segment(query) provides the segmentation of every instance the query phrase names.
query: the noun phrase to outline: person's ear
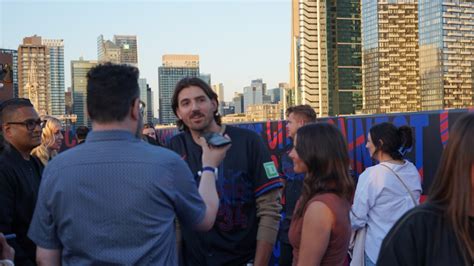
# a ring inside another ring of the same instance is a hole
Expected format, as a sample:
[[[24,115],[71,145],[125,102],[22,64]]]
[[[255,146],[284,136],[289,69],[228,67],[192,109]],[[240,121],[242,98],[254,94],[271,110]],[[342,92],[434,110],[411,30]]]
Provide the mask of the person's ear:
[[[3,130],[1,131],[4,136],[12,137],[11,136],[11,128],[9,124],[3,124],[1,129]]]
[[[213,106],[213,112],[215,112],[217,110],[218,106],[217,100],[215,99],[211,99],[211,102]]]
[[[305,125],[305,120],[301,119],[297,121],[299,122],[298,123],[299,127],[301,127]]]
[[[131,118],[134,120],[139,120],[140,118],[140,106],[139,108],[140,103],[140,99],[138,98],[137,97],[134,101],[132,106],[131,107]]]

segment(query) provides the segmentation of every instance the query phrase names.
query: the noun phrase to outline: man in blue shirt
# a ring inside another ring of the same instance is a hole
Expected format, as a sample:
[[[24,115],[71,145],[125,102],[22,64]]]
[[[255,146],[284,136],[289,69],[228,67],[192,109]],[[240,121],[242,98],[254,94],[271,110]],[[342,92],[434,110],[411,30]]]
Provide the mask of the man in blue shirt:
[[[218,208],[218,198],[215,185],[215,174],[211,171],[203,171],[200,187],[197,187],[193,175],[182,159],[171,151],[141,141],[142,114],[144,107],[139,99],[138,69],[132,66],[105,64],[94,68],[88,73],[87,96],[87,108],[94,129],[88,135],[85,143],[54,158],[45,169],[40,187],[38,200],[28,236],[38,245],[37,261],[45,265],[67,264],[72,265],[136,265],[177,265],[174,218],[178,217],[186,227],[207,231],[213,226]],[[198,142],[203,145],[203,165],[219,165],[229,147],[209,148],[201,138]]]

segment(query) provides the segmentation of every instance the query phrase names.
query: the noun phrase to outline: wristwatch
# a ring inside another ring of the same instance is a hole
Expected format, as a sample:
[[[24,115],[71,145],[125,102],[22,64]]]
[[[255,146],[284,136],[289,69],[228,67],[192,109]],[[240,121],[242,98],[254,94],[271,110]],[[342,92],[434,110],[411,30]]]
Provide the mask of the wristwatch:
[[[201,171],[198,171],[198,176],[200,176],[201,177],[204,172],[207,171],[213,172],[215,176],[216,181],[218,177],[218,168],[216,168],[209,166],[204,166]]]

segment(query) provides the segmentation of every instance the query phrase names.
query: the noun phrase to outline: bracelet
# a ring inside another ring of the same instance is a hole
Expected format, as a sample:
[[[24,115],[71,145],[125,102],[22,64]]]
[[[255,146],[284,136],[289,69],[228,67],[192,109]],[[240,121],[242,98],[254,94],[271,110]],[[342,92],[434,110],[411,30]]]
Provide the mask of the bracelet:
[[[200,176],[201,177],[204,172],[207,171],[214,173],[216,181],[218,177],[218,168],[216,168],[208,166],[204,166],[201,171],[198,171],[198,176]]]
[[[6,259],[4,260],[0,260],[0,266],[14,266],[14,264],[12,260]]]

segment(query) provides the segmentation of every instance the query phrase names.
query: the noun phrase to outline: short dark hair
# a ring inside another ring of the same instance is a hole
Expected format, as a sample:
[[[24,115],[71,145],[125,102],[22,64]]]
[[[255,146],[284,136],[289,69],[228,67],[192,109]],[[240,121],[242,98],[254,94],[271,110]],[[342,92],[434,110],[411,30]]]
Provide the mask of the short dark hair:
[[[29,99],[23,98],[13,98],[0,103],[0,132],[1,130],[1,126],[4,122],[6,119],[6,117],[10,117],[17,109],[24,107],[34,107]]]
[[[14,98],[7,100],[0,103],[0,152],[2,152],[5,148],[5,140],[3,134],[3,124],[7,117],[11,117],[11,115],[15,113],[19,108],[27,107],[31,107],[34,108],[34,107],[30,100],[25,98]]]
[[[172,97],[172,109],[177,118],[177,111],[179,104],[178,100],[179,94],[182,90],[191,86],[195,86],[201,88],[208,97],[209,99],[217,101],[217,108],[219,105],[218,96],[211,88],[208,84],[199,78],[195,77],[185,77],[178,82],[175,87],[174,93]],[[179,117],[176,122],[177,126],[178,126],[179,130],[183,130],[188,131],[189,129]],[[218,112],[218,107],[214,113],[214,119],[218,125],[221,125],[221,116]]]
[[[384,122],[373,126],[369,131],[373,144],[376,148],[376,151],[381,151],[390,155],[393,159],[398,160],[403,159],[404,156],[408,149],[412,148],[413,142],[412,129],[408,126],[395,127],[392,123]]]
[[[299,115],[306,122],[316,122],[317,115],[312,107],[308,105],[299,105],[295,106],[292,106],[286,109],[286,116],[288,116],[292,113],[296,115]]]
[[[139,75],[139,70],[135,67],[127,65],[121,65],[106,63],[97,66],[91,69],[87,75],[88,80],[87,87],[87,109],[91,120],[104,123],[110,122],[123,121],[127,115],[134,100],[140,96],[138,81]]]
[[[86,138],[88,134],[89,130],[90,129],[86,126],[79,126],[76,130],[76,135],[78,139],[82,140]]]

